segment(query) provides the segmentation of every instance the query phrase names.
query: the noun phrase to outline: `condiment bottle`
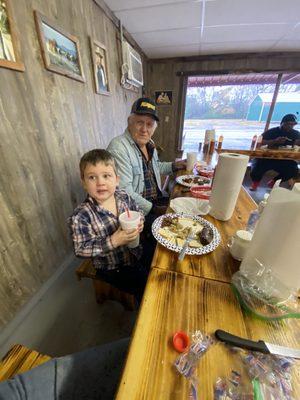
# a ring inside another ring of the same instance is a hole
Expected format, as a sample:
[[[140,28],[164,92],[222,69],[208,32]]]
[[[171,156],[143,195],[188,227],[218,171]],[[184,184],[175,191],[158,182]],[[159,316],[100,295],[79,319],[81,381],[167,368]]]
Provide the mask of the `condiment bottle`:
[[[256,145],[257,139],[257,135],[254,135],[252,139],[250,150],[254,150]]]
[[[263,138],[262,138],[261,134],[260,137],[259,135],[256,143],[256,149],[259,149],[261,147]]]
[[[218,141],[217,150],[221,150],[223,141],[223,135],[220,135],[218,139]]]
[[[211,140],[210,142],[209,149],[209,154],[213,154],[215,146],[215,140]]]

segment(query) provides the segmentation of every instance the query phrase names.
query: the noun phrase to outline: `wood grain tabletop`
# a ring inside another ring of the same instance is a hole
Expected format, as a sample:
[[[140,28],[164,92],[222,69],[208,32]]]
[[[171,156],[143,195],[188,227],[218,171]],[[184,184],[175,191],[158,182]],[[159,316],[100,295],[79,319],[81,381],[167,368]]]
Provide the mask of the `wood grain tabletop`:
[[[283,149],[269,149],[265,148],[267,149],[248,150],[234,149],[222,149],[218,152],[221,153],[233,153],[247,155],[251,158],[258,158],[279,159],[287,159],[291,160],[300,161],[300,152],[295,150],[289,149],[291,150]]]
[[[173,364],[179,354],[175,350],[172,345],[172,337],[174,332],[181,330],[191,335],[194,331],[199,330],[206,334],[213,334],[216,329],[222,329],[241,336],[255,340],[262,339],[278,344],[299,347],[300,321],[294,320],[283,322],[266,323],[244,315],[233,293],[229,284],[152,268],[149,278],[123,373],[116,398],[118,400],[172,400],[188,400],[190,385],[186,379],[177,372]],[[196,371],[196,375],[199,381],[198,389],[200,399],[213,400],[213,387],[217,377],[229,376],[232,369],[242,372],[245,382],[250,383],[239,356],[223,344],[218,342],[211,347],[199,362]],[[294,366],[294,381],[295,393],[300,393],[300,363]]]

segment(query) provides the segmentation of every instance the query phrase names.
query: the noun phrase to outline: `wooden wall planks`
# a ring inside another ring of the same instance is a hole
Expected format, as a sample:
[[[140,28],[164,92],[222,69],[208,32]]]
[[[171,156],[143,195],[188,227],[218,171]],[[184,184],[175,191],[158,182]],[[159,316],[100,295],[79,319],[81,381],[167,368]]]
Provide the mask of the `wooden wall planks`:
[[[23,304],[29,299],[66,259],[72,250],[65,222],[76,204],[82,201],[84,195],[80,185],[78,170],[79,159],[84,152],[96,147],[106,147],[111,138],[123,132],[132,102],[138,97],[137,93],[122,89],[120,85],[120,60],[117,50],[116,28],[93,0],[50,0],[46,2],[41,0],[12,1],[13,15],[19,35],[23,61],[26,69],[24,73],[0,68],[0,207],[1,211],[0,226],[0,329],[11,320]],[[86,83],[82,83],[46,70],[43,63],[32,11],[37,10],[79,39],[81,57]],[[108,50],[111,96],[103,96],[95,94],[89,40],[89,35],[105,44]]]

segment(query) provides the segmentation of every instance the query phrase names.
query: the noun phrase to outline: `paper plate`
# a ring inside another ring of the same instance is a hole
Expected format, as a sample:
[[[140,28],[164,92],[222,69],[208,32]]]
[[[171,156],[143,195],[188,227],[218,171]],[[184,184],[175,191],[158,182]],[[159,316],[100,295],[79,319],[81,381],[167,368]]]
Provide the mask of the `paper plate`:
[[[210,185],[211,183],[211,179],[204,177],[192,175],[182,175],[177,177],[176,178],[176,182],[184,186],[189,187],[204,185]],[[193,180],[190,182],[186,182],[186,180]]]
[[[159,232],[162,223],[165,218],[174,218],[178,217],[183,218],[188,218],[192,220],[197,221],[202,225],[208,227],[212,230],[213,234],[213,240],[207,245],[198,248],[194,248],[188,247],[186,251],[186,255],[200,255],[209,253],[213,251],[217,248],[220,243],[221,239],[220,235],[218,231],[213,224],[202,218],[198,216],[194,216],[189,214],[180,214],[182,213],[174,214],[169,213],[159,217],[153,222],[152,227],[152,231],[153,235],[158,242],[165,247],[173,251],[178,253],[182,250],[182,246],[178,246],[162,236]]]

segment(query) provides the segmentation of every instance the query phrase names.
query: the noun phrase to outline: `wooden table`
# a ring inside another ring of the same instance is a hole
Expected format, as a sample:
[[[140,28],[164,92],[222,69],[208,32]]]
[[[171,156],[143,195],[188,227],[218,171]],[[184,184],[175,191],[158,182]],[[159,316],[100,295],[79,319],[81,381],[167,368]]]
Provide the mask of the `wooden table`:
[[[189,382],[183,377],[177,373],[173,364],[179,354],[173,348],[171,342],[172,334],[179,329],[191,333],[199,329],[206,333],[213,333],[217,329],[227,330],[232,333],[257,340],[262,338],[274,343],[299,347],[300,321],[294,320],[277,323],[267,323],[245,316],[235,298],[229,284],[153,268],[150,274],[131,344],[125,368],[123,372],[116,400],[168,400],[187,400],[189,393]],[[213,386],[218,376],[229,376],[232,369],[243,370],[237,354],[232,354],[222,343],[216,343],[201,359],[196,370],[196,374],[199,379],[199,399],[204,400],[213,400]],[[294,368],[294,385],[299,397],[300,389],[300,362]]]
[[[286,159],[291,160],[300,161],[300,151],[291,150],[279,149],[264,149],[250,150],[222,149],[218,152],[221,153],[233,153],[247,155],[251,158],[256,158],[279,159]]]
[[[250,212],[256,208],[256,204],[244,189],[242,188],[240,192],[235,210],[233,215],[229,221],[219,221],[210,216],[204,216],[204,218],[213,223],[220,233],[222,241],[215,251],[206,255],[198,256],[186,256],[182,262],[178,261],[178,253],[172,252],[158,243],[151,266],[157,268],[164,270],[174,271],[190,275],[217,280],[224,282],[230,282],[232,274],[238,270],[240,263],[232,258],[228,251],[227,244],[230,237],[239,229],[244,229],[246,225]],[[177,185],[174,189],[173,196],[191,195],[186,193],[181,194],[182,186]]]

